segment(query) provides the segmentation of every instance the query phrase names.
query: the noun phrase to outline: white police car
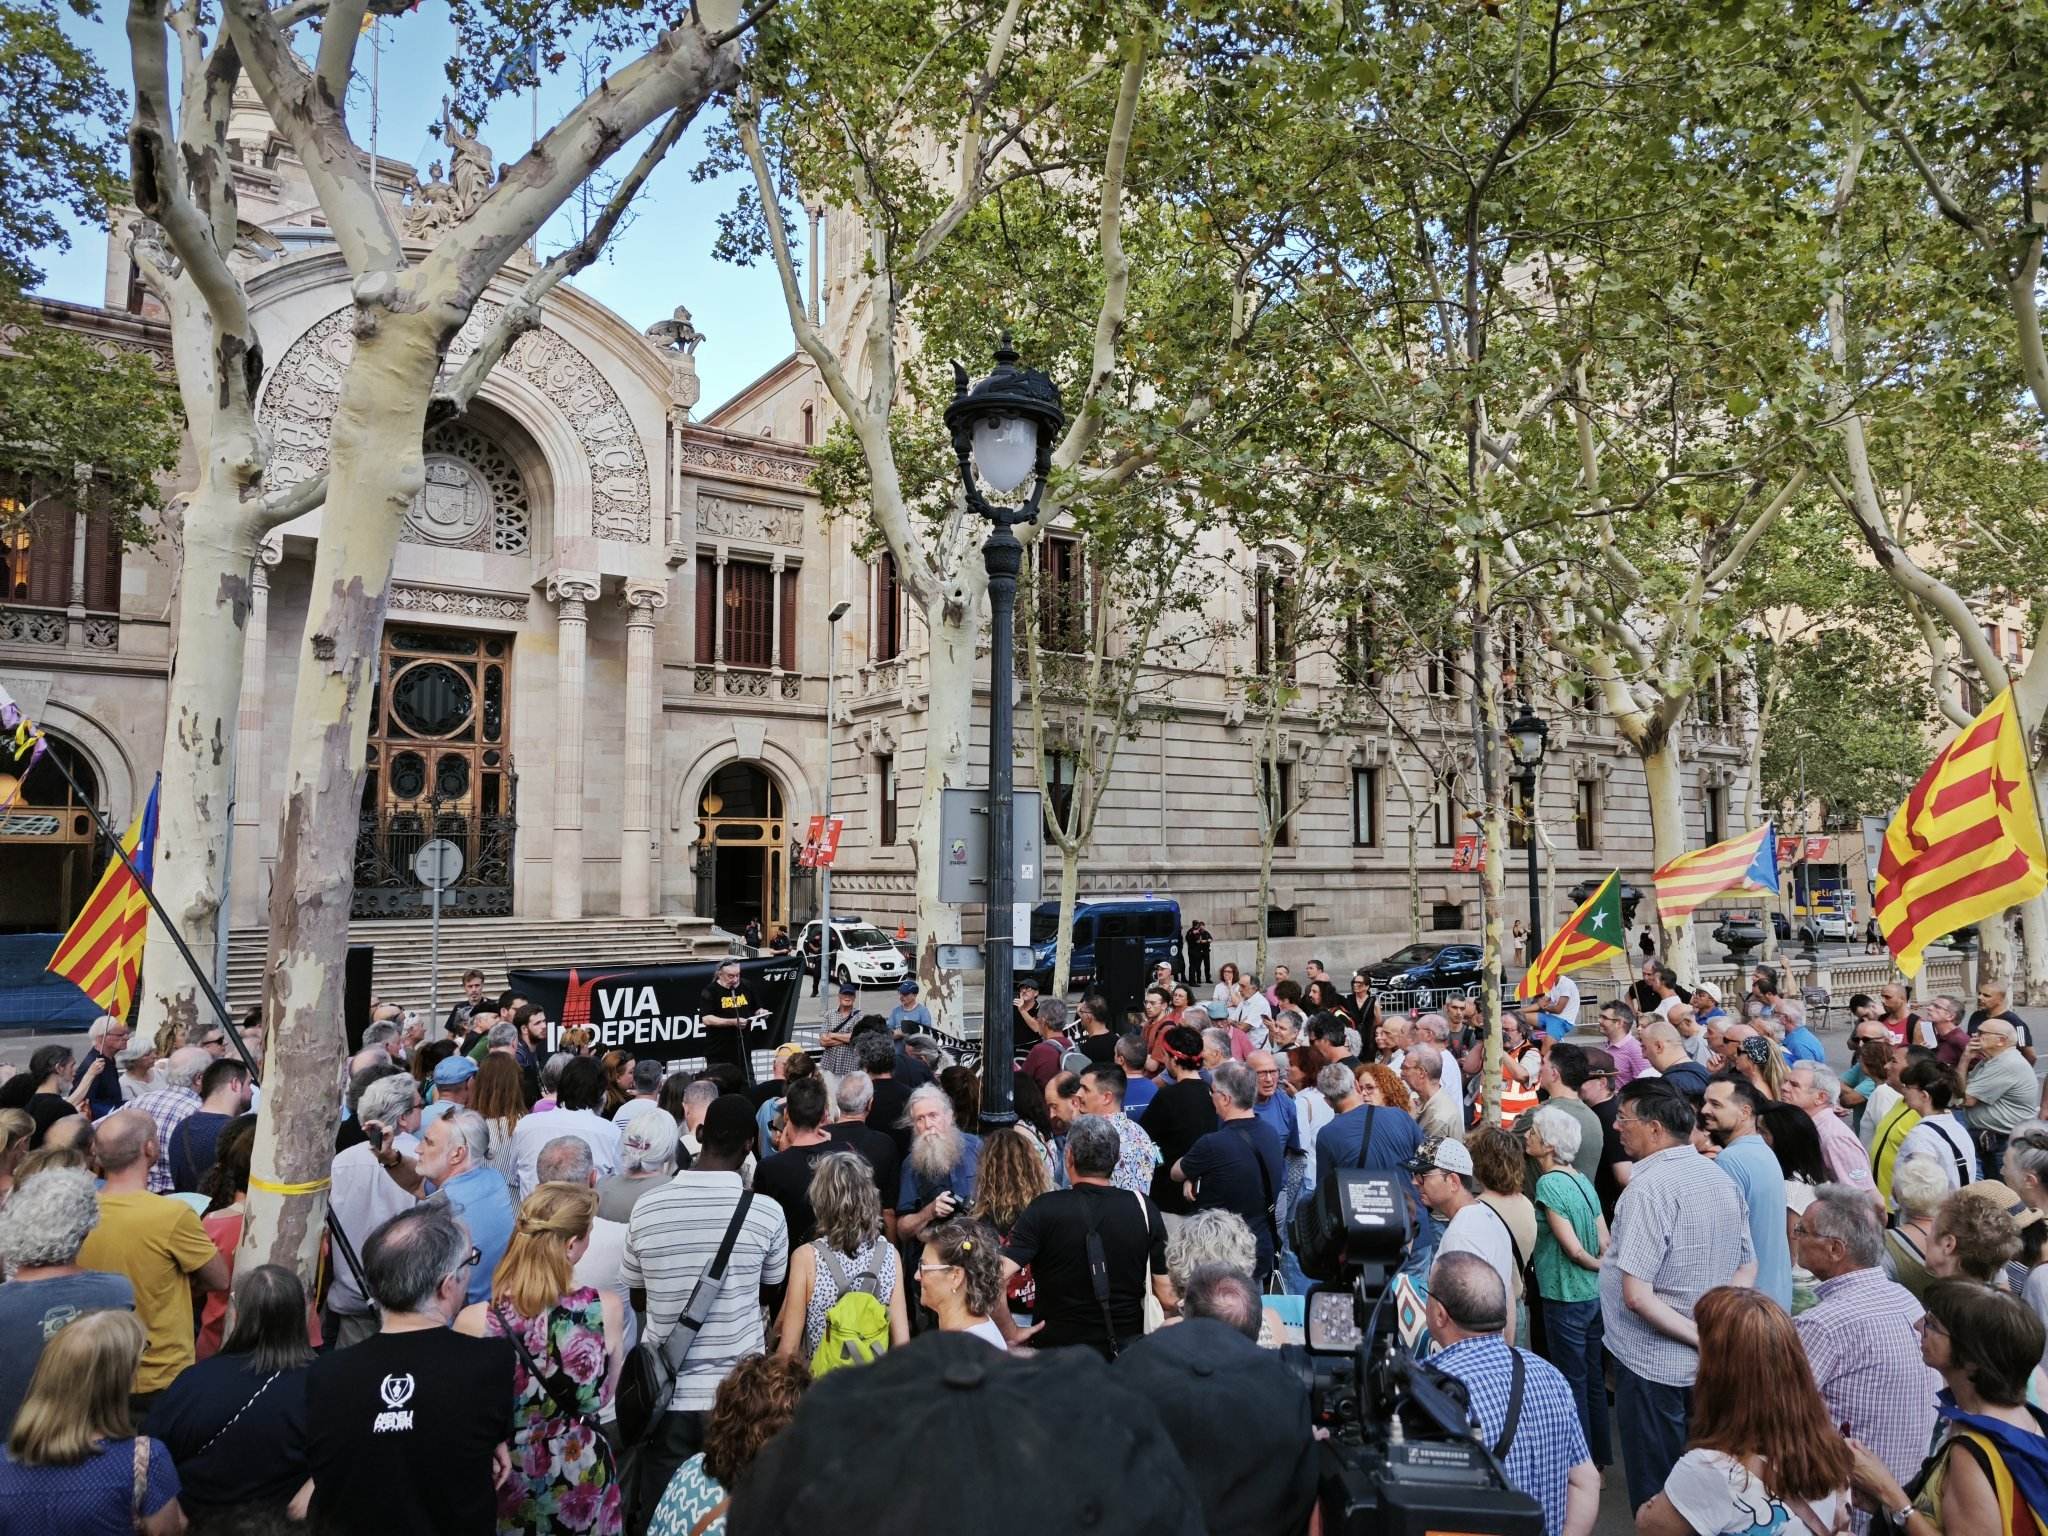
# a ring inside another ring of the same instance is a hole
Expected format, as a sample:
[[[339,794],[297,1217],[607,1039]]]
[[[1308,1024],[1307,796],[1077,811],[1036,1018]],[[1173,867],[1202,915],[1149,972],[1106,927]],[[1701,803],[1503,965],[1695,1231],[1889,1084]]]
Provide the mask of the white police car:
[[[903,955],[889,936],[877,927],[858,917],[836,918],[832,921],[831,970],[834,981],[862,986],[894,986],[909,973]],[[817,971],[821,939],[821,924],[815,919],[804,926],[798,942],[807,972]]]

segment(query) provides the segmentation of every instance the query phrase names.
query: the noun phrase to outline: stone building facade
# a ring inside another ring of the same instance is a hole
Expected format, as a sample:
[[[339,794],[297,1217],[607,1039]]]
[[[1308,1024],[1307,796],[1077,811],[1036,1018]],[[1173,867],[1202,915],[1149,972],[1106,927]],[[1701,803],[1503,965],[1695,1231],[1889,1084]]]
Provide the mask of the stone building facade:
[[[703,915],[731,929],[803,920],[813,910],[812,876],[791,866],[807,820],[825,801],[846,818],[834,905],[890,925],[910,921],[926,693],[921,628],[851,519],[823,517],[809,485],[809,449],[828,429],[831,404],[809,363],[793,357],[708,414],[697,416],[696,331],[685,308],[645,333],[568,286],[489,379],[473,412],[427,439],[427,486],[409,513],[392,586],[357,861],[357,916],[390,918],[426,910],[409,858],[428,835],[457,838],[468,862],[450,914],[543,917]],[[1377,682],[1424,750],[1360,710],[1332,731],[1335,673],[1305,661],[1301,707],[1287,723],[1286,771],[1309,796],[1275,856],[1272,904],[1307,932],[1404,939],[1409,925],[1409,829],[1414,826],[1424,928],[1470,931],[1477,916],[1478,878],[1448,869],[1462,822],[1442,783],[1470,766],[1470,704],[1420,674]],[[0,680],[38,717],[116,826],[140,806],[160,756],[174,572],[167,542],[113,552],[84,515],[9,548],[0,608]],[[1228,939],[1255,925],[1258,819],[1251,736],[1233,656],[1189,656],[1123,750],[1081,889],[1170,894]],[[261,396],[278,485],[319,472],[349,341],[347,277],[292,152],[251,102],[235,118],[242,215],[266,236],[242,259],[270,370]],[[241,928],[264,920],[284,785],[287,726],[320,512],[280,529],[258,563],[238,740],[231,914]],[[1557,887],[1618,865],[1642,884],[1651,850],[1641,770],[1600,715],[1558,709],[1539,802]],[[29,877],[0,882],[0,931],[60,928],[86,896],[101,858],[46,772],[0,829],[0,863]],[[1736,722],[1686,726],[1686,788],[1695,842],[1740,826],[1747,756]],[[48,305],[56,322],[167,358],[168,336],[129,265],[125,225],[111,239],[104,306]],[[423,186],[393,161],[379,175],[414,235],[426,241],[477,178],[473,163]],[[1267,555],[1223,561],[1203,618],[1247,614]],[[1039,783],[1047,757],[1022,730],[1018,782]],[[820,307],[841,320],[846,286],[829,259]]]

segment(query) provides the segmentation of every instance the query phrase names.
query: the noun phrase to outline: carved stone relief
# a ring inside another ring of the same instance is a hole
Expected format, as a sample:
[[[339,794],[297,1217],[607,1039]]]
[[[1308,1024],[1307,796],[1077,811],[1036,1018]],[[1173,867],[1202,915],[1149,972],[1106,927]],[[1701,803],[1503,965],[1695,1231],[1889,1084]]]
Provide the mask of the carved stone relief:
[[[389,609],[398,611],[522,623],[527,615],[528,601],[525,596],[478,593],[459,589],[399,583],[394,583],[390,591]]]
[[[716,495],[700,491],[697,497],[697,525],[700,533],[791,546],[801,545],[803,536],[803,516],[801,507],[765,503]]]
[[[718,444],[686,439],[680,446],[680,460],[685,469],[695,469],[773,482],[799,488],[808,486],[812,468],[808,460],[793,460]]]

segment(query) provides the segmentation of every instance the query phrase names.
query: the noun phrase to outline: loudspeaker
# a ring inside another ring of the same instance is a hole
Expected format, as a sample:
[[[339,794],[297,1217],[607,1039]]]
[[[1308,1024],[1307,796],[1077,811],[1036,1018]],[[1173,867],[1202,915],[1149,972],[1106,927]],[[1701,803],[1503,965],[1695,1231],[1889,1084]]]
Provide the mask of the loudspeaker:
[[[344,1025],[348,1043],[348,1052],[352,1055],[361,1048],[362,1037],[366,1029],[371,1005],[374,958],[374,945],[350,944],[347,950],[345,965]],[[430,1022],[429,1035],[433,1038],[435,1026]]]
[[[1140,1008],[1149,972],[1144,938],[1135,936],[1098,938],[1095,948],[1096,970],[1094,989],[1104,994],[1111,1011],[1108,1021],[1113,1031],[1121,1029],[1125,1013]]]

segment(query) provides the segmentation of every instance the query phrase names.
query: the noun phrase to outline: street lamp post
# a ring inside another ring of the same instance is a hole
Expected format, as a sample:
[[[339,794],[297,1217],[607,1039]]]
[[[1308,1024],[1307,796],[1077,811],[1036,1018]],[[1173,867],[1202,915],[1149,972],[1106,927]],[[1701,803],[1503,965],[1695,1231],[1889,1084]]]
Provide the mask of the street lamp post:
[[[1013,526],[1034,521],[1050,473],[1052,445],[1065,419],[1058,389],[1045,373],[1017,366],[1018,356],[1006,331],[995,352],[995,370],[970,389],[965,370],[955,363],[955,397],[945,411],[967,509],[991,522],[983,550],[991,613],[988,864],[981,1120],[999,1126],[1015,1122],[1012,1085],[1013,896],[1014,888],[1013,805],[1014,603],[1024,550]],[[997,496],[1006,496],[1031,479],[1029,497],[1017,508],[991,503],[980,490],[976,473]]]
[[[842,600],[829,611],[826,710],[826,761],[823,779],[822,806],[829,843],[832,811],[833,755],[835,713],[837,625],[850,608],[850,601]],[[821,878],[819,981],[818,988],[824,1021],[830,1022],[837,995],[830,985],[831,917],[831,866],[829,862],[822,865]]]
[[[1507,726],[1507,739],[1511,754],[1515,760],[1524,798],[1530,931],[1526,953],[1532,958],[1540,952],[1543,940],[1538,891],[1538,869],[1536,835],[1536,813],[1538,776],[1547,745],[1548,723],[1535,715],[1528,700],[1523,698],[1517,717]]]

